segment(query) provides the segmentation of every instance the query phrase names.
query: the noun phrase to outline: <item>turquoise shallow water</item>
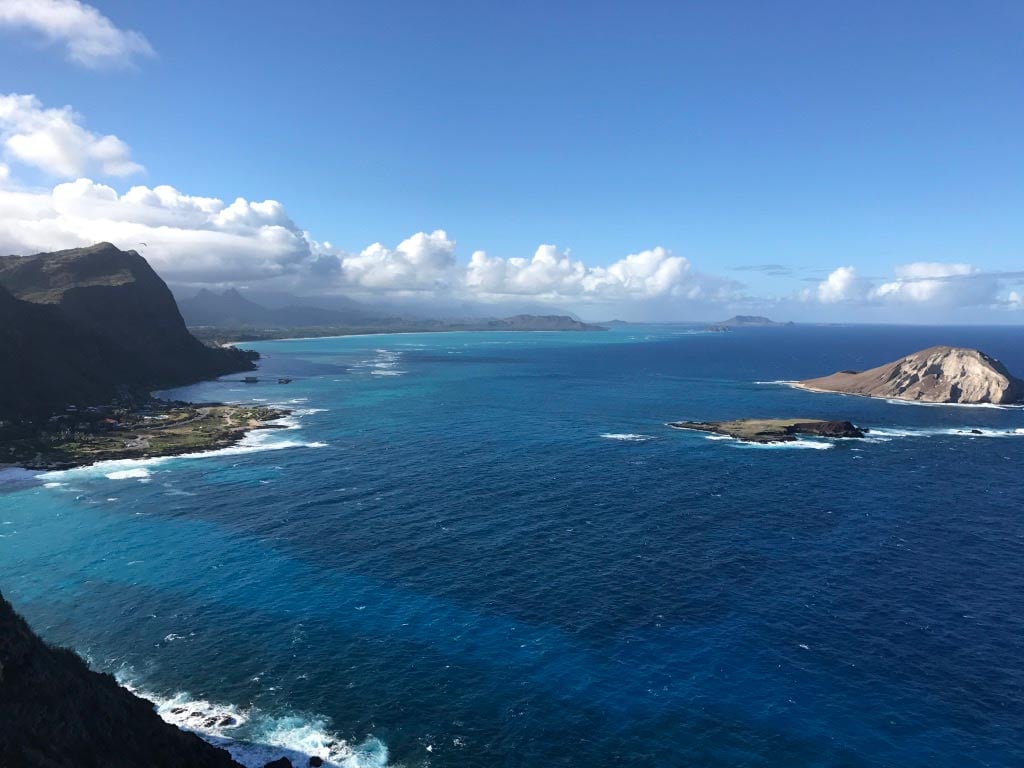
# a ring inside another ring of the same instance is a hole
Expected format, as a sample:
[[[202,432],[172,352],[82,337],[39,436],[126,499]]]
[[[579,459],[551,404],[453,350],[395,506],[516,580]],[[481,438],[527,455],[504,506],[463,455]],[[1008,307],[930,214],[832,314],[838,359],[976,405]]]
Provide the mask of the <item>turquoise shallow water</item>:
[[[266,377],[294,376],[292,384],[211,382],[173,392],[188,399],[281,402],[297,410],[285,430],[256,435],[237,448],[206,456],[108,465],[43,475],[6,470],[0,485],[0,588],[48,640],[74,646],[95,664],[158,700],[166,717],[223,740],[252,765],[286,748],[346,765],[515,766],[1010,766],[1024,764],[1024,485],[1024,410],[929,407],[795,391],[780,382],[844,368],[865,367],[938,342],[977,346],[1024,372],[1024,330],[984,328],[790,328],[701,335],[674,326],[644,326],[591,334],[442,334],[363,337],[260,343]],[[849,418],[873,429],[871,439],[762,448],[664,428],[668,420],[791,415]]]

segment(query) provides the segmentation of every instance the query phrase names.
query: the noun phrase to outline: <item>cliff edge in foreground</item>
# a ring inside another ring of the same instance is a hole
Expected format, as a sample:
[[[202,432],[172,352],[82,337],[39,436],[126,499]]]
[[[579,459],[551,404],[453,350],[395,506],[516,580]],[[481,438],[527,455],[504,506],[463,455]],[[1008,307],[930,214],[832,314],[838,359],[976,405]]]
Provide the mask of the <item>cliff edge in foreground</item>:
[[[985,404],[1010,404],[1024,402],[1024,382],[1010,374],[1001,362],[977,350],[959,347],[937,346],[914,353],[896,361],[861,372],[843,371],[827,376],[796,382],[797,387],[812,391],[831,392],[932,403]]]
[[[90,671],[82,659],[70,650],[51,647],[44,643],[14,611],[9,603],[0,595],[0,765],[11,768],[80,768],[84,767],[127,768],[150,766],[157,768],[241,768],[226,751],[210,745],[199,738],[161,720],[150,703],[122,688],[111,676]]]

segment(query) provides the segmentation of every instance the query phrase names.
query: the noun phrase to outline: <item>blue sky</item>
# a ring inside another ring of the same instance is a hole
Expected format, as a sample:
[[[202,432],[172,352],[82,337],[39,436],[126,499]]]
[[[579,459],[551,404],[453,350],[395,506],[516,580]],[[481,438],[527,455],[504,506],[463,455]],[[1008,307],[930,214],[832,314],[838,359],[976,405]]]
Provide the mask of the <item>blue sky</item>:
[[[1011,322],[1024,320],[1024,219],[1024,5],[1018,2],[428,3],[123,2],[38,0],[54,14],[4,19],[0,1],[0,94],[34,95],[36,107],[19,106],[20,123],[0,124],[0,141],[26,132],[27,113],[71,106],[75,123],[100,138],[113,133],[144,171],[112,174],[86,162],[62,170],[7,147],[7,187],[41,194],[81,176],[123,194],[131,187],[169,185],[186,197],[279,201],[282,210],[233,217],[267,216],[263,225],[308,233],[312,245],[283,240],[281,254],[267,251],[268,229],[252,230],[262,247],[250,263],[234,252],[212,267],[189,252],[214,223],[183,224],[186,233],[152,244],[151,260],[168,279],[187,285],[265,285],[372,296],[537,300],[598,317],[615,308],[633,316],[683,319],[756,309],[797,318],[929,321],[940,319]],[[74,211],[58,208],[58,239],[89,239],[105,220],[116,242],[147,236],[153,213],[121,205],[116,213],[80,201],[96,191],[79,186]],[[123,34],[137,33],[149,49],[128,42],[99,62],[75,57],[75,35],[97,35],[94,14]],[[54,22],[69,6],[86,11],[86,21]],[[212,242],[210,252],[246,245],[233,229],[231,242]],[[8,232],[9,251],[37,245]],[[464,268],[477,251],[487,252],[468,278]]]

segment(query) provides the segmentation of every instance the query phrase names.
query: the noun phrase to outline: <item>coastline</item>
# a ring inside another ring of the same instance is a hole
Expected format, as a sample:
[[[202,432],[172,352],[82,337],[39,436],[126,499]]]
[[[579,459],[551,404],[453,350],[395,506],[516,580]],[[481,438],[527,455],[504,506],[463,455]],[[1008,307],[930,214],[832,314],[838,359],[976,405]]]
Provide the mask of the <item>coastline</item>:
[[[453,329],[429,329],[406,331],[389,331],[329,334],[313,336],[287,337],[278,337],[259,339],[237,340],[218,343],[221,348],[233,348],[237,345],[242,344],[263,343],[285,341],[300,341],[324,339],[355,338],[384,336],[466,333],[528,333],[532,334],[606,332],[608,328],[588,329],[510,329],[506,328],[486,329],[477,328],[469,329],[451,328]]]
[[[238,446],[249,436],[265,430],[289,429],[289,425],[277,423],[293,413],[289,409],[247,405],[160,403],[132,411],[132,422],[101,431],[77,431],[68,435],[73,427],[55,433],[42,430],[4,444],[10,454],[0,467],[42,472],[54,472],[112,462],[152,460],[213,452]]]
[[[1024,409],[1024,403],[961,403],[939,402],[916,400],[894,397],[888,397],[868,394],[811,387],[799,381],[780,381],[778,382],[756,382],[760,383],[782,384],[791,388],[814,393],[820,393],[863,398],[901,405],[911,405],[932,407],[985,408],[994,409],[1013,410]]]

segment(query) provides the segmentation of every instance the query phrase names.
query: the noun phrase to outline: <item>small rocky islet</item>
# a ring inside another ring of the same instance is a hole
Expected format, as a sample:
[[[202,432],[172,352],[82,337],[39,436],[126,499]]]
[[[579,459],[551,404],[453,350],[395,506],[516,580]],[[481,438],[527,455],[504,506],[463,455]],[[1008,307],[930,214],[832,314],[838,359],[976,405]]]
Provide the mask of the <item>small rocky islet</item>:
[[[976,349],[946,346],[935,346],[908,355],[898,360],[863,371],[844,370],[822,377],[795,382],[794,387],[814,392],[826,392],[928,403],[973,405],[982,404],[1002,405],[1024,403],[1024,381],[1012,375],[1000,361]]]
[[[797,418],[795,419],[743,419],[710,422],[688,421],[671,422],[667,424],[670,428],[706,432],[723,435],[747,442],[764,444],[769,443],[792,442],[804,437],[847,438],[863,438],[868,430],[857,426],[846,420],[828,420]]]

